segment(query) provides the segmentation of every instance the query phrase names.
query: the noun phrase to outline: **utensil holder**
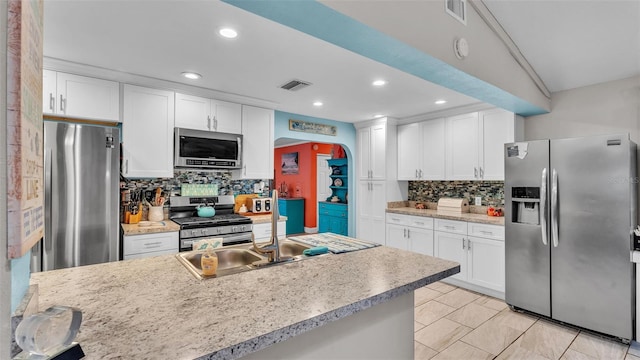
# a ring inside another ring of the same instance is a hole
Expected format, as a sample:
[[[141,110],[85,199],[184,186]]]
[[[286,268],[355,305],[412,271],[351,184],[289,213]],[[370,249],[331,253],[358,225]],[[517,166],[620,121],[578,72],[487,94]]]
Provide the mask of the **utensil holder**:
[[[149,221],[161,221],[164,219],[164,215],[163,206],[153,206],[149,205],[148,218]]]

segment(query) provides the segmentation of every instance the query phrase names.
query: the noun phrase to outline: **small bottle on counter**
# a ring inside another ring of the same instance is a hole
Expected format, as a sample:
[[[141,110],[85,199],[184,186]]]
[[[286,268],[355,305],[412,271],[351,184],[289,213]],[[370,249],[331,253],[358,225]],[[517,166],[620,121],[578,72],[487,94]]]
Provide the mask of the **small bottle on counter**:
[[[218,263],[217,255],[213,252],[209,250],[202,254],[201,259],[201,263],[202,275],[209,276],[216,275]]]

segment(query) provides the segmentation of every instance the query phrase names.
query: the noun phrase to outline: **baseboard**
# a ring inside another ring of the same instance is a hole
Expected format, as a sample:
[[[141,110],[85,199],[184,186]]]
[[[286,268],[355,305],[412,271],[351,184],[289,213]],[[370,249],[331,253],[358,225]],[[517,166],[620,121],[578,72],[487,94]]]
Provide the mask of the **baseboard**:
[[[304,227],[304,232],[307,233],[318,233],[318,227]]]
[[[503,300],[505,299],[505,293],[472,284],[457,279],[447,278],[440,281],[469,290],[486,295]]]

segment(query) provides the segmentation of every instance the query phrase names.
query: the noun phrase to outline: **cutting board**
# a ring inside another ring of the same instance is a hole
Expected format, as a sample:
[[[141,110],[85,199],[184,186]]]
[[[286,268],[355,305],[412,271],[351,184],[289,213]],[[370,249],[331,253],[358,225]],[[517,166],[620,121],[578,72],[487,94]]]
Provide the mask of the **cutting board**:
[[[238,194],[240,195],[236,195],[235,199],[234,212],[237,213],[242,205],[243,204],[249,209],[251,208],[250,203],[250,202],[252,198],[257,198],[259,194]]]

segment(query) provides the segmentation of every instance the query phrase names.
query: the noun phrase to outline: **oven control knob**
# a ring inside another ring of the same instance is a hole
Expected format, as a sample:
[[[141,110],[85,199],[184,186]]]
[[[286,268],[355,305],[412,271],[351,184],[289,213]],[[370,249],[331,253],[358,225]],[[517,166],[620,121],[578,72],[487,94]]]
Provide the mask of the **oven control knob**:
[[[195,236],[194,237],[198,235],[198,231],[194,229],[195,230],[191,230],[191,236]]]
[[[208,235],[208,229],[202,229],[202,231],[201,235],[203,236]]]
[[[237,226],[233,226],[232,229],[233,232],[237,232]]]

